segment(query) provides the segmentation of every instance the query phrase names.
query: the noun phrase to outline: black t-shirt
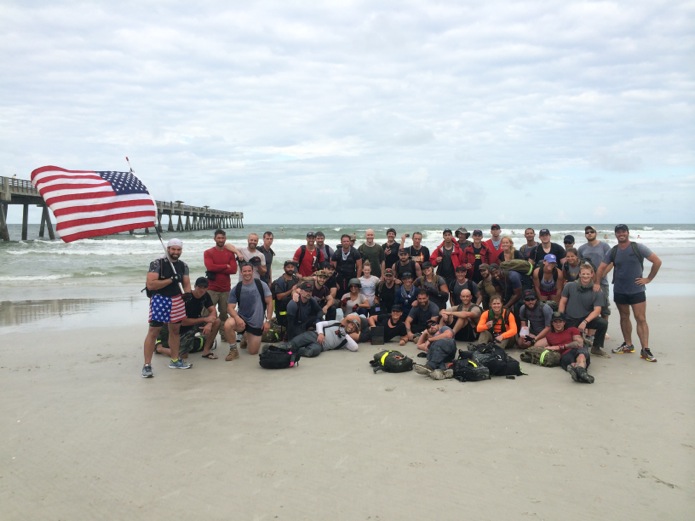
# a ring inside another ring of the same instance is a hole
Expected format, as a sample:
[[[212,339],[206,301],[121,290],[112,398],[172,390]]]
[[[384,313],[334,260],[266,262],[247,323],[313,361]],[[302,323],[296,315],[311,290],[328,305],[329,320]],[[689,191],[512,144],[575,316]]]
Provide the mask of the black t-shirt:
[[[211,298],[207,292],[200,298],[192,297],[189,301],[185,303],[186,315],[187,318],[200,318],[203,310],[213,306],[213,303]],[[180,332],[182,334],[194,328],[196,326],[187,326],[181,325]]]
[[[539,243],[532,251],[529,260],[534,263],[534,267],[539,267],[543,262],[545,256],[549,253],[555,255],[559,266],[561,260],[566,257],[566,251],[563,246],[556,243],[550,242],[550,250],[547,254],[543,248],[542,243]]]
[[[384,313],[378,315],[376,322],[377,326],[384,326],[384,338],[385,342],[389,342],[392,339],[398,337],[406,336],[407,332],[405,325],[405,314],[403,314],[400,321],[393,327],[390,326],[389,321],[391,316],[390,313]]]
[[[479,290],[478,286],[471,279],[467,279],[464,284],[460,284],[459,282],[455,282],[452,287],[451,292],[452,301],[454,306],[460,305],[461,303],[460,293],[465,289],[467,289],[471,291],[473,297],[472,300],[473,302],[477,301]]]
[[[383,312],[390,312],[395,301],[396,291],[400,288],[395,283],[390,289],[385,283],[381,282],[377,284],[376,293],[377,298],[378,296],[380,310]]]
[[[391,266],[399,261],[398,252],[400,247],[400,243],[395,242],[391,245],[385,243],[381,246],[384,252],[385,258],[385,266]]]

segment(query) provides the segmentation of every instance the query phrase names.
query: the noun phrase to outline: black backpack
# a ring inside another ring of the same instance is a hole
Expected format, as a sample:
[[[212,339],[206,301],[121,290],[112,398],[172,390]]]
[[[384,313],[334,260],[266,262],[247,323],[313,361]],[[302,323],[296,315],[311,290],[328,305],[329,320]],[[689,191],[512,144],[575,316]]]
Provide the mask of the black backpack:
[[[453,378],[459,380],[460,382],[490,380],[490,372],[488,368],[475,362],[472,352],[468,351],[459,350],[459,358],[453,362]]]
[[[267,346],[266,349],[259,354],[259,363],[261,367],[268,369],[279,369],[293,367],[297,367],[301,355],[296,351],[292,349],[289,345],[285,344],[280,346],[272,345]]]
[[[411,371],[413,367],[413,360],[399,351],[389,351],[382,351],[374,355],[374,359],[369,362],[373,369],[374,373],[376,373],[380,370],[387,372],[399,373],[404,372]]]
[[[518,361],[507,354],[504,349],[492,342],[485,344],[479,344],[472,347],[473,359],[477,364],[482,365],[488,368],[491,376],[518,376],[523,375]]]

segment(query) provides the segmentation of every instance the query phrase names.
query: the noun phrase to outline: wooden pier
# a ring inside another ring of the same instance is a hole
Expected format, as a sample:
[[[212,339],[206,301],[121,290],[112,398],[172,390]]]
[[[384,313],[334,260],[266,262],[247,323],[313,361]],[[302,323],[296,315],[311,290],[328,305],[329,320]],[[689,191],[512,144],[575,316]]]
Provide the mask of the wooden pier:
[[[155,201],[157,208],[157,228],[163,232],[162,218],[168,215],[167,231],[183,232],[187,231],[236,228],[243,228],[243,212],[232,212],[212,209],[208,206],[201,207],[186,205],[181,201],[167,202]],[[21,240],[27,240],[29,206],[34,205],[43,209],[39,231],[39,238],[44,238],[46,231],[51,240],[56,239],[48,208],[40,195],[29,180],[5,177],[0,176],[0,238],[4,241],[10,240],[7,222],[8,208],[10,204],[23,205]],[[144,233],[149,233],[149,229],[144,229]]]

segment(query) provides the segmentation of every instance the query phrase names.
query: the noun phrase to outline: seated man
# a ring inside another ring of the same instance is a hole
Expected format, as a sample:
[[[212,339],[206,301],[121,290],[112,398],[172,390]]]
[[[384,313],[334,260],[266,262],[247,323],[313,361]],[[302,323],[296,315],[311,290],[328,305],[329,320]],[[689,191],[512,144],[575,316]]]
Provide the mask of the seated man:
[[[292,299],[293,292],[301,280],[295,274],[297,264],[291,260],[285,260],[283,268],[283,274],[271,284],[271,290],[275,305],[275,310],[277,322],[282,328],[287,328],[287,306]]]
[[[396,299],[396,293],[400,287],[396,282],[393,270],[390,268],[386,268],[384,272],[383,280],[378,283],[376,288],[374,313],[390,313]]]
[[[516,311],[518,303],[520,306],[522,291],[522,279],[520,273],[513,270],[504,270],[494,263],[490,265],[490,272],[492,276],[492,282],[496,289],[498,295],[502,297],[504,308],[512,312]]]
[[[337,288],[334,286],[332,287],[328,285],[329,275],[328,270],[324,268],[315,273],[315,280],[313,284],[312,295],[318,302],[322,309],[322,312],[325,317],[325,320],[335,320],[336,316],[336,300]]]
[[[427,290],[421,288],[418,292],[416,301],[413,305],[405,322],[407,332],[409,340],[413,340],[415,334],[423,332],[428,326],[428,322],[433,316],[436,320],[439,315],[439,306],[430,301]]]
[[[390,342],[393,338],[400,337],[399,345],[403,346],[408,340],[407,332],[405,325],[402,309],[400,305],[394,305],[392,308],[390,313],[382,313],[378,315],[373,315],[369,317],[368,322],[370,327],[380,326],[384,328],[384,342]]]
[[[345,348],[355,353],[358,349],[358,343],[360,332],[360,323],[359,318],[352,320],[345,320],[344,323],[336,321],[321,321],[316,324],[316,331],[309,331],[302,333],[291,340],[288,345],[298,350],[299,354],[304,357],[316,357],[323,351]]]
[[[212,352],[216,347],[216,337],[221,324],[211,297],[207,292],[209,283],[207,278],[199,277],[196,281],[190,298],[185,304],[186,316],[181,323],[180,330],[180,348],[179,353],[183,359],[188,358],[188,354],[202,351],[202,358],[215,359],[219,358]],[[165,323],[156,342],[155,347],[157,353],[172,356],[168,344],[168,328]],[[203,309],[208,313],[203,317]],[[198,341],[201,336],[202,342]]]
[[[577,327],[583,335],[587,329],[595,330],[590,354],[607,358],[611,358],[603,349],[605,337],[608,326],[608,321],[601,317],[601,312],[605,297],[601,291],[594,291],[594,283],[595,271],[592,265],[585,262],[580,269],[579,280],[566,284],[563,288],[558,310],[564,314],[568,327]],[[587,336],[585,341],[592,342],[591,337]]]
[[[224,325],[226,336],[230,343],[230,351],[224,360],[231,361],[239,358],[238,348],[236,344],[237,334],[242,334],[247,346],[247,352],[251,355],[257,355],[260,350],[262,335],[269,330],[273,311],[273,304],[271,291],[267,285],[259,279],[254,279],[254,267],[249,263],[243,263],[241,269],[241,280],[230,292],[228,307],[229,317]]]
[[[463,289],[460,293],[460,299],[461,303],[455,308],[440,310],[441,320],[439,325],[445,325],[451,327],[457,341],[474,342],[478,340],[477,325],[480,317],[482,313],[482,309],[473,302],[473,293],[468,289]]]
[[[524,304],[520,309],[519,315],[521,327],[517,341],[518,347],[525,349],[535,344],[544,337],[550,331],[551,325],[551,319],[553,312],[549,305],[538,300],[537,296],[534,290],[528,289],[524,291]]]
[[[416,302],[419,289],[414,286],[414,282],[413,275],[408,272],[402,274],[402,284],[396,292],[394,303],[401,305],[405,316],[408,316],[412,307]]]
[[[323,319],[323,313],[321,307],[316,299],[312,295],[314,285],[313,281],[307,280],[300,283],[291,300],[287,306],[287,337],[289,340],[302,333],[315,328],[315,324]]]
[[[589,383],[594,383],[594,377],[588,374],[587,370],[590,363],[590,355],[586,347],[584,347],[582,337],[580,331],[575,327],[566,328],[566,322],[564,314],[560,312],[554,312],[552,316],[552,325],[551,329],[544,338],[536,342],[536,346],[541,347],[545,347],[550,350],[560,351],[561,357],[560,363],[563,369],[569,372],[572,378],[576,382]]]
[[[424,365],[414,364],[413,369],[419,374],[428,376],[436,380],[440,380],[453,377],[453,370],[447,368],[448,364],[453,362],[457,349],[456,343],[452,329],[447,326],[440,326],[437,318],[432,318],[427,323],[427,328],[420,337],[417,348],[427,353],[427,361]]]

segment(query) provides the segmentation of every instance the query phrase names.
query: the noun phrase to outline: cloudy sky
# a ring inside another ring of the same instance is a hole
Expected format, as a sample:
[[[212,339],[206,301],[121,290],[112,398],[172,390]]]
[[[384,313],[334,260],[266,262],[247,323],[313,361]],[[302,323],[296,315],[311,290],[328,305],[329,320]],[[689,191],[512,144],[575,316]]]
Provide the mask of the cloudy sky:
[[[32,169],[49,164],[76,169],[126,170],[125,155],[155,198],[245,212],[246,223],[455,223],[695,222],[695,2],[674,0],[590,1],[368,1],[294,2],[180,1],[120,2],[5,0],[0,5],[2,72],[0,79],[0,175],[28,178]]]

